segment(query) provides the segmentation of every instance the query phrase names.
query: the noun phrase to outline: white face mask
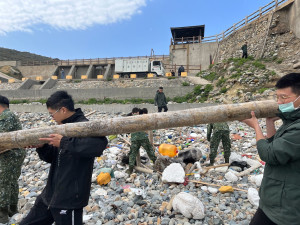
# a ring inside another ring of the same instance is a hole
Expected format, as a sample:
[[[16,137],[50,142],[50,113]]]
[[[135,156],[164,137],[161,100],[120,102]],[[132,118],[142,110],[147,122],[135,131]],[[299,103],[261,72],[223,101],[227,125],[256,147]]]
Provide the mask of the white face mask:
[[[283,113],[287,112],[291,112],[297,109],[297,108],[294,107],[294,102],[297,101],[300,96],[299,96],[292,102],[291,102],[283,104],[279,104],[279,110]]]

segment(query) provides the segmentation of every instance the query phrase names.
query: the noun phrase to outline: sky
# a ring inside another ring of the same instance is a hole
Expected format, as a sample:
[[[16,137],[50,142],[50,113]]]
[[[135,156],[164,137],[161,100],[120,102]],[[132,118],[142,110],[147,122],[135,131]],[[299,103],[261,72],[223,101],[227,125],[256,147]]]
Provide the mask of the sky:
[[[169,55],[169,48],[171,37],[170,27],[176,27],[205,25],[205,37],[218,34],[270,2],[271,0],[146,0],[0,0],[0,47],[24,51],[49,57],[63,59],[88,59],[116,57],[143,56],[150,55],[152,48],[155,55]]]

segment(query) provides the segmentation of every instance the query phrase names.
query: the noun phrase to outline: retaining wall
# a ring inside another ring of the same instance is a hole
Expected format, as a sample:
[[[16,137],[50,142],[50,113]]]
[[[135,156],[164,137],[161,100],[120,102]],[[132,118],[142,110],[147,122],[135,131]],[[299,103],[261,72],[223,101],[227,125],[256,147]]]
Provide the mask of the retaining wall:
[[[154,98],[157,90],[157,88],[144,87],[146,88],[112,88],[90,89],[73,89],[65,90],[71,95],[72,95],[74,100],[87,100],[93,98],[102,100],[103,99],[108,98],[121,100],[134,98],[149,99]],[[8,96],[10,100],[15,99],[25,99],[32,100],[47,99],[50,95],[59,90],[55,89],[35,90],[0,90],[0,95]],[[173,98],[177,96],[183,96],[193,91],[193,86],[180,87],[164,87],[164,92],[167,97]]]

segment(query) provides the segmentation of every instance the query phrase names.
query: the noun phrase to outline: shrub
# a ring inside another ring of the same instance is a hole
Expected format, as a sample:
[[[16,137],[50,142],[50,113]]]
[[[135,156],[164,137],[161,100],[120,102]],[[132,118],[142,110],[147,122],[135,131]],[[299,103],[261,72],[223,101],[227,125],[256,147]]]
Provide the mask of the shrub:
[[[211,81],[215,80],[217,76],[215,72],[211,72],[211,73],[203,77],[205,79]]]
[[[226,93],[227,92],[227,88],[226,87],[222,87],[224,88],[221,88],[220,92],[222,93]]]
[[[268,90],[268,88],[263,87],[262,89],[261,87],[258,91],[258,93],[262,94],[264,91]]]
[[[225,83],[227,79],[226,80],[223,76],[221,79],[219,79],[216,85],[216,86],[220,87],[221,86]]]
[[[265,69],[265,65],[259,61],[257,60],[253,62],[252,65],[257,68],[261,69]]]
[[[183,81],[182,86],[190,86],[190,83],[188,82],[184,82]]]
[[[194,91],[193,91],[195,95],[199,95],[203,92],[202,85],[196,85],[198,86],[194,87]]]

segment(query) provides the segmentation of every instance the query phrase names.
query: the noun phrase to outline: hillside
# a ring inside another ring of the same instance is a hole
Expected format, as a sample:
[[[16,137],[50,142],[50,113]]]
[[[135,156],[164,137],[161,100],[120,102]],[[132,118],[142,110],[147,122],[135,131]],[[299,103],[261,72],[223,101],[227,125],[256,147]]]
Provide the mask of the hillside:
[[[45,61],[58,60],[52,58],[39,55],[27,52],[23,52],[11,49],[3,48],[0,47],[0,61],[24,61],[22,62],[31,61]]]

